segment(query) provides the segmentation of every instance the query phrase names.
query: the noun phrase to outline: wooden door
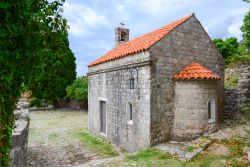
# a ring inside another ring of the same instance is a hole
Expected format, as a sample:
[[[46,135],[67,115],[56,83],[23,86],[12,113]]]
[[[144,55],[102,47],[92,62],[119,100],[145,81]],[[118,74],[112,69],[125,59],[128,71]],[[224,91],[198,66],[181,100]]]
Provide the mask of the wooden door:
[[[100,104],[100,117],[101,131],[102,133],[106,134],[106,102],[105,101],[101,101]]]

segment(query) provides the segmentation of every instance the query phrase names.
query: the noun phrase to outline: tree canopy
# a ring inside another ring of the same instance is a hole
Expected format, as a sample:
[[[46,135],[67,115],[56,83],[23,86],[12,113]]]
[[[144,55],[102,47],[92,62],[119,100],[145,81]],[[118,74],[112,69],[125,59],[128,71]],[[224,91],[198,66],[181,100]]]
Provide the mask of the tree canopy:
[[[235,55],[240,54],[239,45],[238,40],[237,42],[237,38],[233,37],[230,37],[225,40],[221,39],[215,39],[213,40],[216,46],[221,54],[225,59],[231,56]]]
[[[241,28],[241,29],[243,33],[243,38],[244,42],[243,43],[248,50],[249,52],[250,48],[250,10],[249,10],[244,18],[243,23],[244,23],[242,27]]]
[[[21,85],[24,83],[38,83],[41,76],[45,76],[50,81],[55,77],[61,83],[58,87],[62,84],[71,83],[75,76],[75,59],[69,47],[67,29],[68,28],[66,20],[62,18],[61,13],[64,0],[58,0],[51,2],[44,0],[4,0],[0,2],[0,69],[1,67],[0,76],[0,166],[7,167],[9,160],[9,149],[11,142],[11,137],[14,119],[13,112],[15,108],[15,105],[20,95]],[[54,74],[50,73],[47,75],[44,74],[49,71],[46,69],[51,67]],[[41,89],[43,89],[41,85],[47,82],[42,82],[36,85]],[[60,80],[60,78],[64,78],[68,78]]]
[[[68,86],[66,90],[67,92],[67,98],[75,99],[85,101],[85,103],[88,99],[88,80],[86,76],[82,76],[84,77],[80,77],[76,79],[72,85]]]
[[[32,74],[28,82],[28,86],[30,90],[32,90],[33,95],[38,98],[43,99],[51,100],[55,100],[59,98],[65,97],[66,93],[66,87],[74,81],[76,77],[76,68],[75,59],[74,55],[69,47],[68,35],[67,28],[68,30],[67,22],[60,14],[63,2],[59,1],[55,1],[51,3],[47,3],[45,6],[39,5],[40,1],[33,4],[36,8],[38,6],[37,14],[43,16],[44,14],[48,17],[43,17],[39,18],[39,21],[34,22],[34,25],[44,27],[44,31],[40,32],[39,36],[44,39],[43,47],[42,51],[38,56],[35,62],[35,66],[32,70]]]

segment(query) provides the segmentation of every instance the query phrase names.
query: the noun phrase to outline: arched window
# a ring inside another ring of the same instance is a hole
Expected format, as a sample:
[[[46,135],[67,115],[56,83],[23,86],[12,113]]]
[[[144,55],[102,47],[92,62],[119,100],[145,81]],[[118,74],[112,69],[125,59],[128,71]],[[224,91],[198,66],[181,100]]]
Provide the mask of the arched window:
[[[214,123],[216,120],[216,104],[214,99],[210,99],[208,102],[208,119],[209,123]]]

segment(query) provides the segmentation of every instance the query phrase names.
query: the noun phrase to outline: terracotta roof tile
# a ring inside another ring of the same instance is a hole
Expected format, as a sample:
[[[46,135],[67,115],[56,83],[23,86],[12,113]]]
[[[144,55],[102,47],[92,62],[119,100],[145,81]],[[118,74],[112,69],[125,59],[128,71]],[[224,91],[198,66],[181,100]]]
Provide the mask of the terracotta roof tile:
[[[88,67],[89,67],[102,63],[116,59],[130,55],[136,53],[147,50],[151,46],[157,42],[165,36],[172,30],[184,22],[192,16],[194,15],[189,15],[169,24],[144,35],[138,37],[134,39],[127,42],[121,44],[116,47],[101,57],[97,59],[88,65]]]
[[[194,62],[195,63],[192,63],[186,67],[178,73],[173,76],[174,79],[176,80],[180,80],[197,79],[206,79],[219,80],[220,78],[220,77],[212,72],[212,71],[205,67],[199,64]]]

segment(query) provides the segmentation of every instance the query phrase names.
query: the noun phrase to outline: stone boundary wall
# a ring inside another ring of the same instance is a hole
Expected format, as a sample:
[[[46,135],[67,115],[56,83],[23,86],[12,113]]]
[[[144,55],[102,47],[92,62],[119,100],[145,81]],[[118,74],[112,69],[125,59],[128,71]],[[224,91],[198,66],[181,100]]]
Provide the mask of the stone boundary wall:
[[[86,102],[81,101],[73,99],[72,100],[68,100],[60,99],[62,100],[58,100],[58,103],[54,106],[57,108],[69,108],[75,110],[87,110],[88,108],[88,103]]]
[[[29,110],[28,108],[29,104],[27,100],[28,99],[21,99],[18,104],[17,108],[18,109],[14,111],[15,119],[15,128],[12,133],[12,148],[10,153],[11,159],[9,166],[10,167],[24,167],[26,162],[27,156],[28,137],[29,129]]]
[[[224,116],[224,120],[238,120],[242,119],[242,116],[240,112],[240,107],[246,103],[250,100],[250,65],[244,65],[239,67],[231,69],[226,69],[226,73],[234,73],[238,74],[239,78],[237,86],[237,88],[225,89],[225,105]]]

